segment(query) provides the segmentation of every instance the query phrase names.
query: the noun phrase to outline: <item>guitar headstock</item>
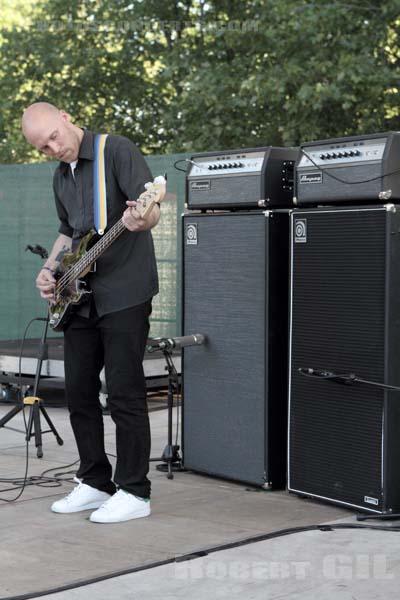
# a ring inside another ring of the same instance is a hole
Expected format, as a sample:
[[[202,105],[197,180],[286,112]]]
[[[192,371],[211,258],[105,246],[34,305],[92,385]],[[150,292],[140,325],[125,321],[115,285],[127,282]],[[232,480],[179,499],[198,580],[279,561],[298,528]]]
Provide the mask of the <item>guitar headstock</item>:
[[[136,209],[140,214],[144,220],[150,213],[157,202],[161,202],[164,200],[166,193],[166,181],[164,177],[158,175],[153,182],[145,184],[146,191],[141,194],[137,200],[137,204]]]

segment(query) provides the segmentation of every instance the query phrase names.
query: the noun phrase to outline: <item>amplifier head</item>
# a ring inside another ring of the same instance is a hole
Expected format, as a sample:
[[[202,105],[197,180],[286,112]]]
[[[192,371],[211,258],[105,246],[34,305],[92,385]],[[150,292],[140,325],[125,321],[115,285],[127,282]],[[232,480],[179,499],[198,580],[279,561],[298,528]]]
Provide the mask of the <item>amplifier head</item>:
[[[286,148],[263,147],[259,148],[203,153],[193,155],[190,160],[187,175],[186,199],[187,207],[191,209],[218,209],[288,207],[292,206],[293,190],[294,165],[298,154],[298,149]]]
[[[376,203],[382,201],[400,199],[400,165],[398,160],[400,148],[400,132],[388,132],[378,134],[330,139],[302,144],[295,172],[295,205],[318,205],[349,202]]]

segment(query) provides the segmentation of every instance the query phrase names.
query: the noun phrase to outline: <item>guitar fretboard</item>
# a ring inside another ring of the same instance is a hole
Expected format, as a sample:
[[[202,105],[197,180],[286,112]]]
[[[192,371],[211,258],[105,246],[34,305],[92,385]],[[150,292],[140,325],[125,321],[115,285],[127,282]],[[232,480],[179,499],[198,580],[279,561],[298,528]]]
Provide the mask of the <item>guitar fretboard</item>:
[[[126,228],[123,223],[121,218],[118,222],[113,225],[103,237],[79,259],[72,268],[59,279],[56,285],[58,294],[60,293],[74,281],[80,277],[114,241]]]

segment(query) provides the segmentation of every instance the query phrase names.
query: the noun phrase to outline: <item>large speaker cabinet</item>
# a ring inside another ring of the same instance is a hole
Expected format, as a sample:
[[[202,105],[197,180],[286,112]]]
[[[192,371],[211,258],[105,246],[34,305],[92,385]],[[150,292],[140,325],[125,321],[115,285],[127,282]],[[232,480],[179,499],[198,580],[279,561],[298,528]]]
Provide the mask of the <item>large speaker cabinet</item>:
[[[301,375],[299,368],[347,374],[352,373],[363,379],[396,386],[400,386],[400,206],[389,205],[375,207],[306,209],[294,211],[291,216],[291,264],[288,470],[288,489],[293,492],[381,514],[400,510],[400,393],[360,383],[345,385],[319,377]]]
[[[184,334],[201,333],[207,337],[207,345],[185,348],[183,359],[183,457],[185,467],[196,471],[262,486],[284,487],[286,478],[288,280],[289,229],[288,211],[234,213],[188,214],[183,217],[183,306]]]

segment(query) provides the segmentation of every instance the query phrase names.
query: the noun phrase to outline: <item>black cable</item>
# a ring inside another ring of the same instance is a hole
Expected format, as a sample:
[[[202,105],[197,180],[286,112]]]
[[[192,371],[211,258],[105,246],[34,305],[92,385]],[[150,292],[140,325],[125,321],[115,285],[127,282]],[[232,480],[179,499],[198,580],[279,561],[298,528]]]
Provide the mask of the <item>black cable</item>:
[[[175,392],[176,400],[176,426],[175,445],[178,445],[179,428],[180,422],[180,418],[181,396],[180,391],[179,376],[173,361],[172,353],[170,354],[171,362],[173,369],[172,375],[175,383],[175,387],[176,393]]]
[[[358,377],[356,377],[354,382],[362,383],[366,385],[369,385],[386,389],[393,391],[397,391],[400,392],[400,387],[381,383],[363,379]]]
[[[176,410],[177,413],[176,418],[176,429],[175,444],[177,447],[178,443],[179,431],[180,423],[180,419],[181,399],[181,395],[179,391],[179,389],[177,389],[176,396],[177,405]]]
[[[187,160],[185,159],[177,159],[179,160],[175,161],[173,165],[176,170],[183,172],[184,172],[186,175],[187,171],[186,169],[183,169],[177,166],[177,164],[181,162],[185,162]]]
[[[0,496],[0,501],[9,503],[14,502],[21,497],[27,484],[28,480],[29,456],[29,448],[28,429],[25,412],[25,407],[24,405],[22,411],[26,435],[26,446],[25,473],[22,480],[23,482],[20,487],[20,491],[16,497],[11,499],[1,498]],[[43,319],[36,317],[29,321],[26,327],[21,341],[19,357],[18,392],[20,401],[23,403],[22,376],[22,361],[24,345],[25,343],[27,334],[30,327],[35,321]],[[2,490],[0,488],[0,494],[6,491],[15,490],[15,487]]]
[[[56,470],[59,469],[67,469],[75,465],[79,462],[79,459],[78,459],[72,463],[69,464],[62,467],[59,466],[50,468],[45,470],[41,473],[40,477],[45,477],[46,474]],[[56,473],[55,472],[54,477],[57,477],[58,473]],[[66,472],[69,473],[71,473],[71,471]]]
[[[337,529],[365,529],[392,532],[400,532],[400,527],[390,526],[380,526],[362,525],[354,523],[339,523],[335,524],[326,524],[303,526],[285,529],[269,533],[259,534],[234,542],[230,542],[206,548],[199,551],[194,551],[184,555],[180,555],[139,566],[121,570],[94,577],[78,582],[27,594],[0,598],[0,600],[28,600],[77,588],[97,583],[118,577],[174,563],[184,562],[209,555],[217,552],[285,536],[310,531],[331,532]]]
[[[356,383],[359,383],[393,391],[400,392],[400,387],[364,379],[360,378],[355,373],[347,373],[345,374],[332,372],[324,369],[304,368],[300,367],[297,370],[301,375],[315,379],[319,379],[347,385],[352,385]]]
[[[338,182],[350,185],[357,185],[361,184],[368,183],[396,174],[400,172],[400,168],[388,173],[368,179],[357,181],[347,181],[340,178],[336,176],[329,172],[328,166],[324,167],[317,164],[305,150],[302,147],[301,150],[302,154],[308,158],[313,165],[320,171]],[[336,165],[338,168],[344,165]]]
[[[47,469],[37,476],[33,476],[22,479],[10,478],[0,478],[0,483],[9,483],[13,484],[13,487],[1,490],[1,492],[10,491],[31,485],[35,485],[39,487],[60,487],[63,482],[74,482],[74,478],[76,475],[76,470],[66,471],[64,470],[77,464],[80,459],[77,459],[76,461],[70,464],[62,466],[58,465],[58,466]],[[46,477],[46,474],[59,469],[64,469],[55,473],[53,477]],[[105,453],[109,456],[116,458],[115,454]],[[65,477],[66,475],[70,475],[70,477]]]

